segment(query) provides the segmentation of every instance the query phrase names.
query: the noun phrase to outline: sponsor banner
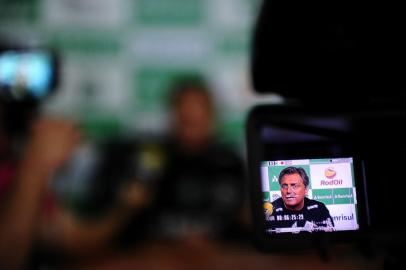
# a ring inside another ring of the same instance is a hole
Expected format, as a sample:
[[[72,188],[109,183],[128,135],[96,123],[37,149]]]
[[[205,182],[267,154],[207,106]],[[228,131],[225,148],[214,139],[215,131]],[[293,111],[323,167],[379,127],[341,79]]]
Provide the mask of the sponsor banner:
[[[205,18],[204,14],[206,3],[202,0],[170,0],[172,1],[164,0],[137,0],[135,8],[135,15],[136,23],[144,26],[165,27],[171,26],[174,27],[195,27],[203,23]]]
[[[222,97],[219,108],[219,114],[226,125],[220,125],[224,141],[242,149],[243,141],[243,125],[247,107],[256,102],[283,102],[277,95],[259,98],[251,93],[247,66],[250,31],[261,0],[136,0],[48,0],[14,1],[1,1],[0,15],[0,32],[14,40],[27,40],[35,43],[43,41],[59,51],[63,60],[62,70],[68,68],[66,64],[79,56],[85,59],[86,68],[78,67],[77,74],[70,75],[74,80],[61,76],[63,81],[54,97],[63,96],[63,101],[58,97],[48,102],[59,111],[58,105],[63,103],[62,109],[71,114],[87,116],[89,111],[96,115],[106,113],[103,102],[107,100],[108,114],[114,113],[130,132],[142,131],[162,132],[162,126],[167,124],[166,114],[162,117],[166,102],[166,90],[171,84],[165,80],[167,73],[177,72],[180,67],[189,70],[198,70],[211,83],[216,83],[215,94]],[[111,57],[123,58],[122,77],[116,74],[110,75],[102,72],[99,76],[101,83],[94,82],[94,77],[86,79],[88,70],[99,69],[101,65],[92,58],[106,58],[105,67],[109,70]],[[110,88],[107,94],[104,85],[106,81]],[[99,97],[99,85],[103,88]],[[224,120],[224,115],[232,115]],[[110,86],[118,81],[118,85]],[[159,73],[163,66],[164,71]]]
[[[31,25],[36,23],[37,21],[38,12],[37,1],[0,1],[0,23],[0,27],[6,25],[6,27],[10,27],[10,22],[26,22]],[[32,28],[26,30],[32,31]]]
[[[120,54],[120,52],[123,48],[122,43],[114,32],[98,31],[92,31],[90,34],[89,31],[83,30],[70,30],[58,31],[50,37],[49,42],[53,47],[56,47],[65,52],[75,56],[79,55],[85,57],[91,56],[100,58],[103,57],[109,58],[112,55],[116,57]]]
[[[310,172],[311,172],[310,176],[313,188],[319,189],[326,188],[335,188],[352,187],[353,185],[352,164],[348,163],[340,163],[336,164],[316,164],[310,165]]]
[[[280,172],[280,170],[276,169],[275,171],[275,167],[269,167],[268,174],[269,180],[270,190],[280,190],[280,184],[279,186],[278,176]]]
[[[358,218],[356,210],[356,205],[352,204],[348,204],[344,205],[328,205],[327,208],[329,209],[331,217],[332,217],[335,225],[335,229],[338,231],[347,230],[355,230],[359,229]]]
[[[334,204],[333,190],[331,189],[312,189],[312,197],[308,197],[328,205]]]
[[[312,191],[313,199],[316,200],[320,201],[326,204],[354,204],[356,200],[355,199],[355,193],[353,193],[353,188],[339,188],[337,189],[313,189]]]
[[[268,192],[263,192],[263,201],[270,201],[270,193]]]
[[[354,198],[353,189],[351,188],[339,188],[337,189],[333,189],[334,204],[354,204]]]
[[[74,1],[58,0],[42,0],[41,5],[42,17],[45,23],[50,26],[68,26],[70,27],[76,25],[99,28],[116,28],[126,24],[131,14],[131,9],[128,1],[124,0],[78,0]]]
[[[219,33],[215,38],[215,45],[216,51],[221,52],[222,56],[232,57],[233,55],[238,56],[244,55],[244,52],[247,52],[249,49],[250,41],[249,36],[246,32],[240,31],[232,31],[228,33]]]

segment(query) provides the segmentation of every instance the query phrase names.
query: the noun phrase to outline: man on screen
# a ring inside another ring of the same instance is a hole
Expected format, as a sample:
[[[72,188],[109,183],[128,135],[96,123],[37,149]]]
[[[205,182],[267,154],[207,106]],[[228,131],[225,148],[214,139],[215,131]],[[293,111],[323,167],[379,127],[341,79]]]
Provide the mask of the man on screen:
[[[294,167],[290,166],[282,170],[278,179],[282,197],[275,200],[271,204],[265,203],[265,215],[267,226],[267,231],[271,233],[279,233],[288,232],[297,233],[303,231],[309,232],[322,231],[334,231],[334,223],[326,206],[321,202],[307,198],[309,183],[309,178],[304,169],[300,167]]]

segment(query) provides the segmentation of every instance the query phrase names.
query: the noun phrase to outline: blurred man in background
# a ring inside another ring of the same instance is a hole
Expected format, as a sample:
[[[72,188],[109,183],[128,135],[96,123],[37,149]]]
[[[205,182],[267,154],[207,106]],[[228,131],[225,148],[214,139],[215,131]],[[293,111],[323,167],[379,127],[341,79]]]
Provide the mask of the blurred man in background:
[[[244,171],[242,162],[237,155],[216,140],[214,126],[216,118],[214,104],[209,90],[204,81],[198,78],[178,80],[172,87],[170,94],[171,132],[164,145],[165,164],[158,184],[156,197],[157,225],[156,232],[168,238],[177,239],[187,238],[191,236],[221,238],[230,236],[240,229],[241,224],[239,220],[245,197],[243,192],[244,178]]]
[[[0,248],[1,266],[7,269],[18,269],[27,266],[34,254],[34,260],[40,260],[39,264],[46,265],[41,259],[67,263],[96,256],[115,249],[115,241],[127,240],[127,245],[133,235],[138,241],[147,231],[159,239],[200,241],[204,239],[233,239],[242,231],[241,212],[245,199],[243,190],[244,172],[242,161],[230,150],[220,144],[214,137],[215,109],[208,87],[200,80],[183,80],[176,83],[171,93],[170,106],[172,117],[172,131],[161,147],[162,165],[155,175],[156,179],[151,200],[143,181],[122,181],[124,177],[131,177],[123,172],[133,165],[131,156],[143,155],[132,151],[123,151],[123,146],[116,142],[110,150],[104,153],[90,188],[92,204],[104,210],[93,218],[80,215],[55,192],[51,183],[63,170],[69,170],[70,159],[79,157],[75,154],[84,144],[81,132],[72,121],[64,119],[52,119],[32,113],[25,124],[24,139],[20,141],[4,127],[1,133],[0,207]],[[8,113],[4,112],[2,124],[21,121],[10,121]],[[150,210],[141,212],[148,205]],[[66,177],[76,177],[67,173]],[[127,221],[133,216],[132,222]]]

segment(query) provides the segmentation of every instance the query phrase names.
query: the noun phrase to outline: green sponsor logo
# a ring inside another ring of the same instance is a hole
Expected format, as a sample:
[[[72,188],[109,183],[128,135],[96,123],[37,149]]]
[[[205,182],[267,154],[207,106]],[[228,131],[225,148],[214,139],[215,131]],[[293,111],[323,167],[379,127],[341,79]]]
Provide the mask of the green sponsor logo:
[[[39,9],[37,1],[39,0],[24,1],[6,0],[2,0],[0,3],[0,22],[19,22],[17,21],[33,23],[38,17],[38,11]]]
[[[95,33],[91,33],[78,31],[72,31],[64,30],[56,33],[51,37],[50,42],[51,45],[60,49],[61,50],[72,52],[80,54],[93,55],[103,55],[103,56],[107,54],[114,55],[118,54],[122,48],[120,41],[115,33],[106,33],[102,31],[99,31]]]
[[[223,55],[231,56],[235,55],[237,56],[246,55],[249,49],[250,33],[246,32],[242,32],[236,31],[237,32],[232,32],[224,35],[218,36],[217,47],[218,50],[223,53]]]
[[[270,190],[280,190],[280,186],[279,184],[278,177],[276,175],[272,175],[270,178]]]
[[[263,192],[263,200],[266,201],[270,201],[270,193],[268,192]]]
[[[81,129],[86,136],[91,138],[98,139],[102,140],[108,138],[112,138],[120,136],[123,132],[123,128],[120,122],[115,116],[105,116],[91,117],[84,117],[81,121],[80,125]]]
[[[138,0],[135,5],[135,18],[137,23],[144,25],[164,27],[171,26],[185,26],[189,27],[193,26],[197,26],[203,21],[205,8],[204,7],[204,0]]]
[[[352,188],[338,188],[336,189],[314,189],[312,190],[313,198],[314,199],[322,202],[326,204],[354,204],[354,197],[353,193]]]
[[[312,191],[313,199],[321,202],[325,204],[334,204],[333,190],[331,189],[313,189]]]
[[[333,189],[334,203],[337,204],[352,204],[354,203],[354,199],[353,192],[352,188],[336,188],[338,189]]]

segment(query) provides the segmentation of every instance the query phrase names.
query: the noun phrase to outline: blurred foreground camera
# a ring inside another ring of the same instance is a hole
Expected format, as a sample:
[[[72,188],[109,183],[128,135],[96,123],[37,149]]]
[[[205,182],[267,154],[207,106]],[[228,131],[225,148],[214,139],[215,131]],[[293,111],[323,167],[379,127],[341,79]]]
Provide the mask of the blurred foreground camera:
[[[43,47],[5,46],[0,44],[0,89],[1,121],[4,131],[14,136],[24,134],[31,120],[36,115],[39,104],[53,92],[57,89],[59,63],[57,55],[53,50]]]

